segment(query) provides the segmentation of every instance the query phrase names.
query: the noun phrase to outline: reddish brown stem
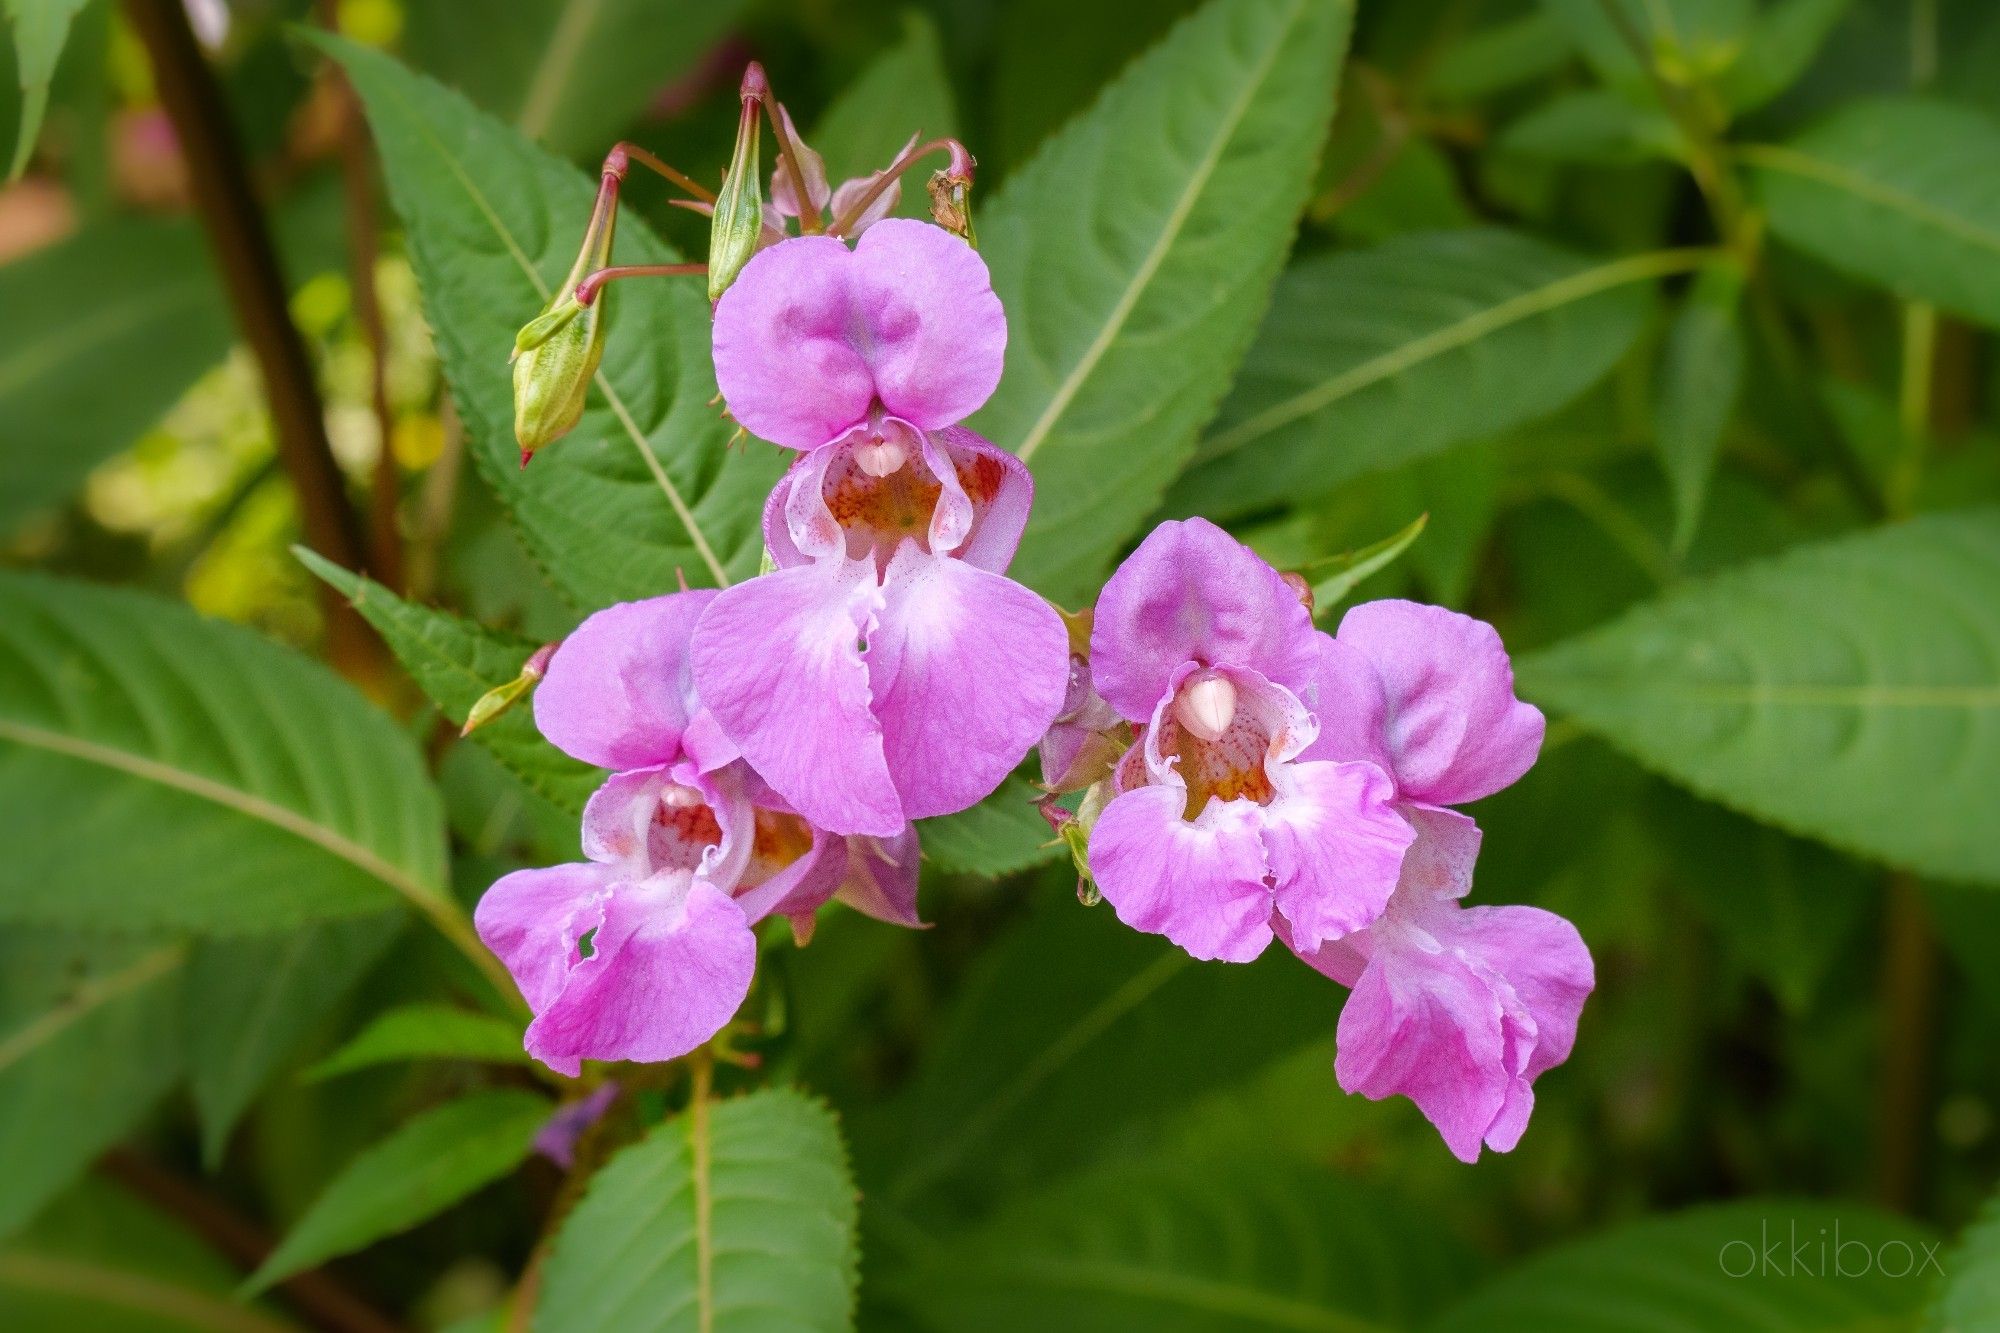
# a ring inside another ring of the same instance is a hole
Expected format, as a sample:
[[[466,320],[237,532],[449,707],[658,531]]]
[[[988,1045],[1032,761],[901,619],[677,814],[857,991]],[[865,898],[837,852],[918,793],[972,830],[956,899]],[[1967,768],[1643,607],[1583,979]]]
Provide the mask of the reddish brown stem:
[[[700,263],[615,266],[597,270],[589,274],[577,284],[575,295],[578,304],[587,306],[593,303],[601,288],[608,282],[627,278],[650,276],[682,276],[707,274],[707,265]]]
[[[622,179],[626,172],[628,162],[635,161],[671,182],[696,199],[709,204],[715,203],[716,195],[641,146],[627,141],[616,144],[606,158],[602,171],[613,172]]]
[[[974,161],[965,146],[955,139],[941,138],[916,145],[899,155],[878,177],[863,194],[827,227],[827,234],[843,236],[887,188],[914,164],[930,153],[944,151],[950,155],[949,171],[969,182],[971,178]]]
[[[1884,907],[1881,1009],[1883,1028],[1882,1065],[1880,1076],[1877,1161],[1879,1198],[1886,1207],[1909,1212],[1919,1204],[1931,1091],[1931,1046],[1938,987],[1937,943],[1920,885],[1908,874],[1897,872],[1888,876]]]
[[[256,1268],[274,1250],[273,1242],[253,1224],[235,1213],[229,1206],[178,1175],[129,1150],[115,1149],[100,1160],[99,1169],[125,1188],[178,1219],[210,1245],[246,1271]],[[276,1290],[300,1315],[327,1333],[402,1333],[398,1325],[318,1268],[278,1283]]]
[[[378,254],[378,206],[367,130],[358,98],[338,65],[329,60],[325,70],[338,98],[338,141],[346,217],[351,283],[356,321],[370,355],[371,400],[380,442],[371,481],[370,534],[371,571],[377,580],[400,592],[405,588],[404,553],[400,523],[401,473],[393,450],[394,416],[387,389],[388,340],[375,277]],[[332,31],[338,31],[338,0],[320,0],[322,24]]]
[[[366,561],[360,529],[325,432],[321,401],[304,343],[290,319],[281,268],[221,91],[197,44],[180,0],[126,0],[126,11],[148,54],[161,103],[175,129],[197,210],[242,335],[257,362],[273,420],[279,457],[297,496],[304,538],[310,547],[341,566],[360,570]],[[330,588],[320,589],[329,630],[328,651],[336,666],[357,677],[379,680],[386,671],[385,652],[364,621]]]

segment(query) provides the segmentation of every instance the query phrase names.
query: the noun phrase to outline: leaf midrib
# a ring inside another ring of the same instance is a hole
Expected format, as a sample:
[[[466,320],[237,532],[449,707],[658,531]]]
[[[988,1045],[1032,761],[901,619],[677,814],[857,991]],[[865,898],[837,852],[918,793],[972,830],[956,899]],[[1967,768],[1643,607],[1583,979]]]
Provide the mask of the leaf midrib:
[[[232,1301],[122,1270],[54,1255],[18,1250],[0,1254],[0,1285],[62,1295],[168,1318],[195,1328],[214,1330],[218,1333],[297,1333],[294,1325],[274,1320]]]
[[[9,719],[0,719],[0,740],[96,764],[206,800],[299,837],[372,876],[433,917],[437,914],[438,890],[372,850],[298,812],[209,777],[137,753]]]
[[[1231,106],[1154,242],[1102,326],[1014,451],[1024,463],[1034,455],[1117,337],[1180,234],[1234,134],[1270,73],[1304,10],[1304,0],[1299,0],[1291,9],[1235,103]]]
[[[1744,145],[1736,153],[1750,164],[1808,179],[1848,192],[1859,198],[1903,214],[1975,246],[2000,254],[2000,231],[1990,231],[1971,220],[1936,207],[1902,189],[1798,149],[1780,145]]]
[[[624,400],[601,368],[592,378],[622,427],[719,587],[728,588],[731,580],[678,488],[650,448]],[[486,221],[546,305],[552,293],[494,207],[418,111],[397,89],[384,83],[382,95],[395,99],[406,114],[406,121],[416,129]]]
[[[1627,284],[1693,270],[1717,259],[1714,251],[1696,248],[1658,251],[1615,260],[1565,276],[1492,305],[1391,348],[1272,405],[1205,440],[1195,454],[1197,464],[1229,454],[1282,427],[1310,415],[1375,384],[1402,375],[1422,363],[1471,344],[1510,325]]]
[[[5,1070],[93,1011],[176,969],[187,961],[188,947],[183,943],[174,943],[147,953],[117,972],[91,979],[0,1041],[0,1072]]]
[[[207,292],[209,279],[203,276],[168,286],[123,306],[114,305],[72,326],[63,334],[35,341],[0,364],[0,396],[7,395],[69,356],[87,354],[93,347],[140,327],[145,321]]]

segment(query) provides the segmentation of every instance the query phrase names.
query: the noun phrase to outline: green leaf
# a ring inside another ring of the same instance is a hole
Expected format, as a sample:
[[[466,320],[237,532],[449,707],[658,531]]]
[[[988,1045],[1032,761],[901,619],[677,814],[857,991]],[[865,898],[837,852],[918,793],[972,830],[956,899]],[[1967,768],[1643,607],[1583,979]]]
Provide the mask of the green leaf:
[[[748,1330],[844,1330],[850,1327],[855,1291],[856,1198],[835,1118],[824,1106],[795,1091],[768,1089],[684,1113],[616,1156],[602,1169],[556,1237],[545,1267],[535,1333],[591,1333],[612,1328],[624,1333],[743,1333]]]
[[[1760,190],[1774,235],[1852,274],[1990,325],[2000,325],[2000,150],[2000,121],[1973,109],[1916,99],[1884,99],[1850,104],[1788,146],[1753,146],[1741,153],[1758,171]]]
[[[660,91],[693,69],[737,20],[744,6],[741,0],[704,0],[700,3],[663,3],[659,0],[513,0],[503,22],[469,22],[466,10],[451,0],[415,0],[407,6],[405,48],[413,64],[447,84],[461,89],[487,110],[561,155],[602,154]]]
[[[1628,99],[1607,89],[1589,89],[1560,94],[1509,123],[1495,146],[1502,152],[1557,161],[1598,165],[1624,165],[1677,156],[1682,142],[1670,118],[1656,106],[1636,106]]]
[[[1848,10],[1852,0],[1777,0],[1763,8],[1749,27],[1741,56],[1731,64],[1718,81],[1723,100],[1737,115],[1758,108],[1793,86],[1807,71],[1831,32]]]
[[[1710,82],[1738,60],[1756,11],[1756,0],[1542,0],[1542,7],[1567,29],[1575,46],[1604,82],[1640,100],[1652,100],[1655,95],[1651,81],[1611,11],[1621,9],[1624,26],[1638,35],[1651,62],[1679,83]]]
[[[1274,276],[1289,246],[1327,124],[1350,12],[1346,0],[1212,0],[1107,88],[1098,101],[1016,172],[978,222],[983,248],[1011,322],[1005,373],[998,392],[969,424],[1032,463],[1038,500],[1012,573],[1060,602],[1084,601],[1097,575],[1154,508],[1213,411],[1253,333]]]
[[[238,1271],[170,1218],[102,1180],[86,1177],[76,1189],[49,1207],[27,1231],[0,1249],[0,1327],[22,1330],[59,1330],[63,1333],[290,1333],[298,1327],[259,1306],[245,1305],[232,1297]]]
[[[125,1136],[166,1091],[182,1069],[176,997],[188,953],[183,944],[110,940],[35,930],[10,929],[0,935],[0,1236],[15,1230],[87,1168],[102,1151]]]
[[[1198,456],[1201,460],[1168,497],[1170,510],[1221,516],[1328,493],[1343,481],[1461,443],[1492,437],[1561,409],[1605,375],[1635,341],[1651,305],[1650,282],[1700,262],[1694,253],[1673,250],[1596,263],[1515,232],[1481,229],[1409,236],[1363,251],[1315,256],[1286,272],[1244,372]]]
[[[1557,18],[1539,10],[1497,23],[1456,41],[1439,57],[1425,82],[1426,91],[1447,99],[1476,99],[1553,74],[1570,58],[1566,33]]]
[[[1923,1229],[1905,1220],[1862,1209],[1783,1199],[1744,1201],[1650,1219],[1550,1251],[1514,1268],[1428,1326],[1425,1333],[1543,1333],[1553,1329],[1589,1329],[1596,1333],[1821,1333],[1894,1328],[1917,1309],[1928,1284],[1912,1276],[1934,1240]]]
[[[1257,1329],[1315,1330],[1344,1333],[1411,1327],[1464,1288],[1477,1269],[1469,1253],[1424,1216],[1389,1196],[1317,1167],[1236,1157],[1224,1162],[1181,1161],[1114,1167],[1039,1190],[976,1229],[921,1251],[911,1275],[896,1284],[895,1294],[940,1333],[966,1333],[1033,1328],[1049,1333],[1202,1333]]]
[[[5,11],[12,24],[16,62],[23,102],[15,147],[7,176],[9,182],[20,177],[33,150],[47,106],[50,87],[73,20],[90,0],[6,0]]]
[[[1938,515],[1805,548],[1673,592],[1601,628],[1516,663],[1521,689],[1655,769],[1705,795],[1760,819],[1854,852],[1942,877],[2000,883],[2000,845],[1985,834],[1986,816],[2000,781],[2000,744],[1993,743],[2000,698],[2000,515],[1990,508]]]
[[[923,821],[920,827],[923,857],[947,871],[999,878],[1067,855],[1063,845],[1054,842],[1049,824],[1034,806],[1040,794],[1025,778],[1013,777],[985,801],[957,814]]]
[[[870,1198],[905,1212],[965,1211],[1021,1185],[1042,1182],[1083,1166],[1114,1143],[1126,1145],[1197,1096],[1238,1079],[1325,1032],[1337,1010],[1339,992],[1321,977],[1276,954],[1246,967],[1202,967],[1163,940],[1124,927],[1106,906],[1084,911],[1066,889],[1044,898],[1033,916],[991,947],[963,984],[907,1086],[852,1124],[857,1160]],[[910,1125],[928,1127],[913,1140]]]
[[[205,941],[194,950],[184,991],[186,1036],[191,1089],[201,1125],[204,1162],[212,1169],[220,1163],[231,1131],[241,1114],[283,1063],[383,954],[404,923],[403,914],[395,913],[348,920],[311,923],[280,934]]]
[[[472,705],[489,690],[516,678],[522,666],[538,646],[530,640],[490,629],[451,613],[406,602],[385,587],[300,547],[293,552],[311,571],[342,593],[381,635],[424,692],[453,723],[462,725]],[[469,739],[486,749],[528,787],[564,811],[580,815],[587,798],[603,780],[602,771],[570,758],[541,737],[535,727],[529,699],[520,700],[506,713],[474,730]]]
[[[315,1081],[384,1063],[413,1060],[445,1059],[514,1064],[528,1063],[519,1025],[491,1015],[440,1004],[414,1004],[383,1013],[337,1051],[307,1071],[306,1077]]]
[[[830,182],[836,186],[845,179],[863,176],[888,166],[914,133],[927,140],[958,135],[953,97],[935,24],[919,11],[906,12],[902,40],[876,59],[832,102],[807,139],[824,158]],[[909,168],[901,178],[901,199],[895,215],[929,218],[928,180],[942,162],[934,156]]]
[[[1945,1277],[1925,1317],[1925,1333],[1969,1333],[2000,1325],[2000,1195],[1994,1196],[1964,1232],[1954,1250],[1941,1262]]]
[[[1747,348],[1737,317],[1744,278],[1740,270],[1719,264],[1702,272],[1670,327],[1660,363],[1653,407],[1655,445],[1673,490],[1675,522],[1672,544],[1675,553],[1685,553],[1692,543],[1724,433],[1734,412],[1745,370]]]
[[[170,927],[221,933],[263,931],[319,918],[377,913],[403,898],[431,912],[442,902],[445,854],[440,804],[411,738],[328,670],[237,627],[208,620],[150,596],[28,574],[0,572],[0,830],[10,861],[0,880],[0,920],[58,923],[117,930]]]
[[[534,1139],[555,1108],[545,1097],[525,1091],[509,1089],[477,1092],[420,1114],[362,1153],[337,1176],[247,1282],[248,1291],[260,1291],[293,1274],[412,1227],[512,1171],[531,1152]]]
[[[1395,561],[1423,532],[1428,522],[1428,514],[1420,514],[1415,520],[1393,535],[1363,548],[1316,562],[1301,572],[1312,580],[1314,618],[1323,620],[1349,596],[1358,584]]]
[[[374,51],[330,38],[318,41],[345,66],[367,109],[393,200],[405,226],[426,312],[479,470],[509,511],[531,554],[572,601],[587,608],[673,589],[678,570],[694,585],[754,574],[763,545],[759,526],[762,501],[782,470],[781,452],[753,441],[724,448],[731,433],[715,409],[708,306],[699,281],[666,278],[606,296],[611,327],[603,361],[578,428],[522,470],[513,431],[512,388],[506,358],[517,328],[537,313],[574,261],[595,192],[595,181],[473,109],[463,98]],[[634,214],[620,222],[619,263],[671,263],[680,258]]]
[[[128,445],[158,420],[196,378],[221,360],[230,342],[230,327],[196,229],[184,223],[114,220],[89,224],[66,241],[0,269],[0,309],[10,313],[0,324],[0,533],[73,494],[93,467]]]

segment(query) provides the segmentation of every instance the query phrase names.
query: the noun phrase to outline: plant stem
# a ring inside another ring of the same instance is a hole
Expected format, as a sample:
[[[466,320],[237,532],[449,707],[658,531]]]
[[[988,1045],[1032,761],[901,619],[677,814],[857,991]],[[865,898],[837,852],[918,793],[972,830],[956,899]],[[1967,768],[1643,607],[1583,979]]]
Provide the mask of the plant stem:
[[[222,93],[198,46],[179,0],[125,0],[126,12],[149,57],[162,106],[173,125],[188,173],[196,208],[240,330],[258,364],[273,421],[278,454],[296,493],[305,543],[329,559],[352,570],[365,565],[360,529],[326,436],[320,397],[303,342],[291,320],[278,258]],[[387,673],[386,653],[364,621],[330,588],[321,588],[321,600],[328,626],[330,658],[346,673],[369,681]]]
[[[388,340],[376,280],[378,249],[378,207],[368,134],[359,100],[338,64],[328,59],[322,76],[330,80],[338,98],[338,145],[346,218],[351,288],[355,318],[370,355],[371,401],[380,442],[372,476],[369,533],[373,576],[391,589],[402,593],[406,585],[400,523],[401,475],[392,446],[395,420],[387,389]],[[337,0],[320,0],[321,23],[330,31],[339,32]]]
[[[703,1333],[709,1333],[714,1323],[711,1158],[709,1114],[713,1072],[713,1056],[705,1045],[691,1053],[687,1060],[692,1083],[687,1113],[689,1125],[690,1159],[696,1215],[698,1329]]]
[[[99,1169],[128,1190],[173,1215],[244,1271],[256,1269],[275,1248],[271,1239],[221,1201],[167,1169],[127,1149],[114,1149],[100,1161]],[[402,1333],[396,1323],[348,1290],[322,1269],[312,1269],[280,1282],[276,1289],[301,1316],[326,1333]]]

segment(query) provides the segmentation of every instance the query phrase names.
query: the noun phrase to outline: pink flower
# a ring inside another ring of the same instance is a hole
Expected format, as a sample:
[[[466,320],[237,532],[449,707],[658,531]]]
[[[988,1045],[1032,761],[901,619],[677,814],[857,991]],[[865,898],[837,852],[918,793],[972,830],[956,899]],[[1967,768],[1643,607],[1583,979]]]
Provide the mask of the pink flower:
[[[1595,984],[1591,956],[1572,924],[1530,906],[1460,908],[1470,886],[1481,834],[1472,819],[1444,807],[1478,799],[1510,785],[1535,762],[1545,729],[1540,711],[1514,697],[1511,665],[1498,635],[1488,624],[1441,608],[1387,599],[1349,610],[1335,638],[1322,637],[1319,679],[1320,733],[1306,754],[1327,759],[1373,762],[1393,774],[1399,811],[1419,833],[1386,910],[1373,926],[1337,941],[1286,940],[1310,965],[1353,989],[1338,1022],[1336,1072],[1344,1089],[1377,1099],[1400,1093],[1415,1101],[1462,1160],[1476,1161],[1481,1145],[1506,1152],[1519,1140],[1533,1105],[1532,1080],[1568,1056],[1583,1002]]]
[[[834,832],[894,836],[912,819],[961,811],[989,794],[1039,739],[1064,704],[1067,652],[1063,622],[1043,600],[1003,576],[1025,526],[1033,485],[1019,460],[955,424],[986,401],[1000,376],[1007,325],[982,261],[963,241],[930,224],[890,218],[872,227],[853,249],[828,236],[794,237],[756,255],[717,305],[714,342],[717,377],[732,414],[755,435],[803,452],[767,502],[763,531],[777,570],[723,591],[703,615],[693,641],[697,693],[748,762],[800,815]]]
[[[1117,794],[1091,830],[1088,862],[1102,893],[1129,926],[1167,936],[1196,958],[1249,961],[1270,944],[1276,924],[1308,948],[1365,927],[1384,911],[1413,832],[1393,808],[1391,778],[1373,763],[1324,760],[1309,752],[1319,727],[1312,709],[1323,637],[1279,574],[1213,524],[1193,519],[1160,525],[1112,577],[1098,600],[1091,645],[1091,672],[1102,699],[1143,731],[1116,774]]]
[[[552,1068],[575,1077],[583,1059],[661,1061],[687,1053],[727,1024],[748,993],[757,951],[752,927],[770,913],[784,914],[802,934],[818,908],[835,895],[880,918],[914,926],[917,856],[914,833],[887,840],[838,837],[812,825],[770,794],[739,758],[692,691],[687,649],[696,621],[717,594],[692,592],[614,606],[591,617],[558,649],[534,698],[538,725],[557,746],[585,762],[618,768],[587,803],[583,824],[584,862],[513,872],[491,886],[474,913],[479,936],[504,961],[535,1015],[525,1034],[527,1051]]]
[[[1569,1056],[1583,1003],[1595,985],[1592,958],[1574,926],[1553,913],[1527,906],[1460,907],[1471,881],[1481,833],[1467,816],[1431,806],[1408,811],[1419,837],[1405,860],[1402,879],[1382,918],[1366,930],[1301,954],[1309,964],[1352,990],[1339,1018],[1335,1069],[1342,1088],[1377,1100],[1400,1093],[1411,1098],[1438,1129],[1454,1156],[1476,1162],[1482,1145],[1503,1153],[1517,1145],[1534,1106],[1533,1079]]]

